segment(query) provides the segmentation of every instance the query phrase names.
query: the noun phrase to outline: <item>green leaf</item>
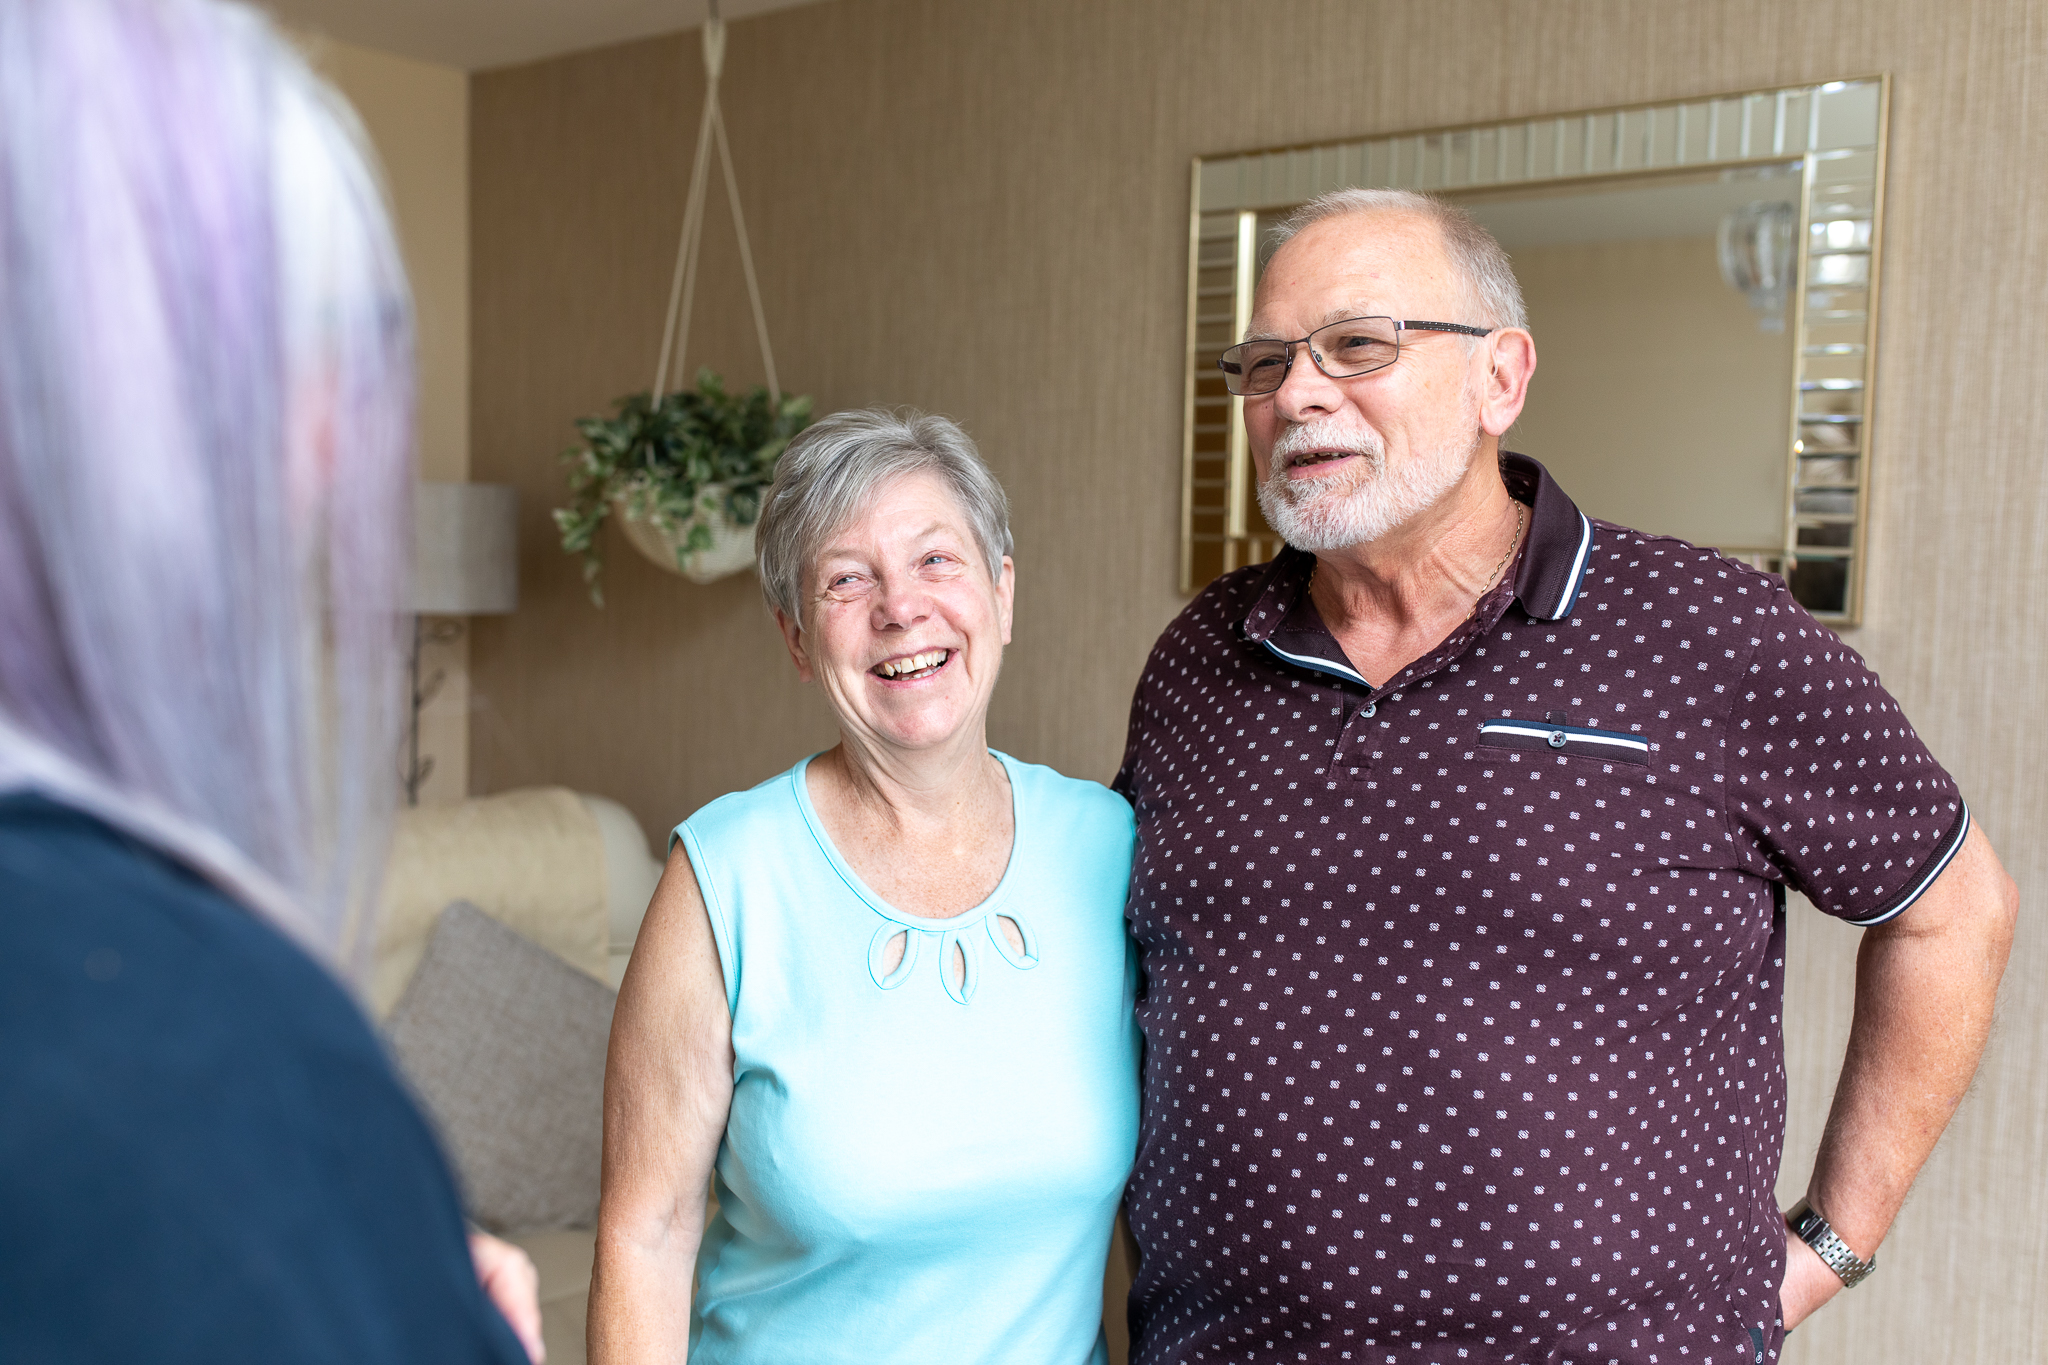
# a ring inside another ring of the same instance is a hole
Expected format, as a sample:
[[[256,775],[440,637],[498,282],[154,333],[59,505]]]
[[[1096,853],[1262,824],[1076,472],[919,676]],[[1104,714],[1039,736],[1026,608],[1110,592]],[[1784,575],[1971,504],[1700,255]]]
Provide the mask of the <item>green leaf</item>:
[[[679,554],[709,549],[713,538],[698,502],[707,485],[723,485],[721,508],[738,526],[750,526],[758,519],[760,503],[788,441],[811,422],[812,402],[806,395],[789,395],[778,405],[758,386],[738,396],[728,393],[720,376],[707,367],[698,370],[695,390],[679,390],[656,398],[645,392],[617,398],[610,417],[583,416],[573,423],[584,444],[562,454],[570,503],[553,514],[566,552],[581,556],[594,603],[603,604],[598,584],[602,568],[600,531],[616,503],[623,503],[629,515],[650,520],[678,541]]]

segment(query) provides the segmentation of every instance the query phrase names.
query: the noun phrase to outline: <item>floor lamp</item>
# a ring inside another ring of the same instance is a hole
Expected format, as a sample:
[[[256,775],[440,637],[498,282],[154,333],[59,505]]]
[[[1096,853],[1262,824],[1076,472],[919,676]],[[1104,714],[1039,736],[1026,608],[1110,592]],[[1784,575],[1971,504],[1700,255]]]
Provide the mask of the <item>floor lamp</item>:
[[[403,781],[408,805],[417,805],[420,788],[433,769],[433,758],[420,756],[420,712],[444,681],[441,673],[422,679],[421,654],[425,642],[448,643],[461,637],[468,616],[511,613],[517,606],[516,492],[511,486],[467,483],[421,483],[416,485],[413,595],[414,627],[409,669],[409,719]]]

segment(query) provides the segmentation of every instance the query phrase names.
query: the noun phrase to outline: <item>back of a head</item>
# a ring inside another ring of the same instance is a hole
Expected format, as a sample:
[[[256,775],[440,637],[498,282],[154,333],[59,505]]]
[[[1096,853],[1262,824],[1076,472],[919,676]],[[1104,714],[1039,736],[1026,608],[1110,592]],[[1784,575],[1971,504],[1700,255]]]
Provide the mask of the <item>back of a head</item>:
[[[8,0],[0,6],[0,641],[0,756],[18,772],[64,768],[112,802],[220,839],[297,909],[299,936],[337,950],[366,851],[380,845],[397,712],[400,614],[410,555],[411,330],[403,278],[379,190],[350,114],[255,10],[211,0]]]

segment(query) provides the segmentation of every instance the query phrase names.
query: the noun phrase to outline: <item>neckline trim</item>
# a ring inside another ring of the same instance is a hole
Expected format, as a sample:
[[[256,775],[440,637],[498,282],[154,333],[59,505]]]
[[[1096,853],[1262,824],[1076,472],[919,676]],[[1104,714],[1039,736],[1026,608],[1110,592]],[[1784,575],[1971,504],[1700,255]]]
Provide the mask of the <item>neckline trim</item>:
[[[1020,766],[1008,755],[990,748],[987,752],[1002,764],[1010,785],[1013,836],[1009,858],[998,884],[982,902],[951,917],[937,918],[915,915],[893,906],[865,883],[845,860],[827,832],[808,794],[807,769],[818,753],[805,757],[789,773],[795,801],[817,846],[837,875],[864,904],[886,920],[907,928],[938,934],[960,931],[1001,912],[1024,861],[1026,835],[1019,802]]]
[[[1324,673],[1356,684],[1372,691],[1374,685],[1353,669],[1333,660],[1291,653],[1278,647],[1269,636],[1261,642],[1268,651],[1285,661],[1315,672]]]
[[[1510,495],[1530,507],[1528,536],[1515,578],[1515,596],[1527,614],[1538,621],[1568,620],[1589,572],[1594,526],[1537,460],[1511,452],[1500,453],[1501,477]]]

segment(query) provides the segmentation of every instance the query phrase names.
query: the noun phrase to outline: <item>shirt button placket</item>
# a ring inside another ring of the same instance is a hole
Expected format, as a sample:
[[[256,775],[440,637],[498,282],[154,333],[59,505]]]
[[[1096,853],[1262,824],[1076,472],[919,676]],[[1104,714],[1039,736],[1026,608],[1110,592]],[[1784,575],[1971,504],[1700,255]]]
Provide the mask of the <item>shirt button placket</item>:
[[[1331,780],[1362,780],[1371,769],[1370,729],[1377,710],[1377,702],[1369,700],[1364,705],[1353,708],[1336,743],[1327,777]]]

